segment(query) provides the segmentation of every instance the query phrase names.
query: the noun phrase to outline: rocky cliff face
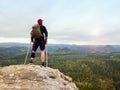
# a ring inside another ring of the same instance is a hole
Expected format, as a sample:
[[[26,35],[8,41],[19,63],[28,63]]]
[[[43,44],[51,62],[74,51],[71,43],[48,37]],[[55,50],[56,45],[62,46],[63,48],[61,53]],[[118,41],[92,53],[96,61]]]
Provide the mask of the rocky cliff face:
[[[48,67],[43,67],[35,65],[11,65],[13,66],[1,67],[0,68],[0,90],[78,90],[78,89],[74,83],[73,83],[71,78],[67,76],[66,76],[59,71],[60,70],[50,68]]]

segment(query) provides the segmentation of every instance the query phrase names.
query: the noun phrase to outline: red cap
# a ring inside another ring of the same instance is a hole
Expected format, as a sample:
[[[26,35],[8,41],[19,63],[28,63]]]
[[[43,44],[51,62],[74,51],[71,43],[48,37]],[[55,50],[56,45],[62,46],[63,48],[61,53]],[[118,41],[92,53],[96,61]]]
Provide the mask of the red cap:
[[[43,20],[42,19],[38,19],[38,23],[42,23]]]

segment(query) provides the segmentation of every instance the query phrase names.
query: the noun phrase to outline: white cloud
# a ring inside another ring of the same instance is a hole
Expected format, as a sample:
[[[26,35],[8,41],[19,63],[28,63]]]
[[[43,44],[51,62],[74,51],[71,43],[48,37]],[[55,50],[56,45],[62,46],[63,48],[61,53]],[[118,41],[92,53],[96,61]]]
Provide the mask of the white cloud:
[[[43,18],[44,20],[44,24],[48,30],[49,34],[49,43],[65,43],[86,44],[120,44],[119,40],[120,38],[119,34],[120,24],[120,13],[119,8],[120,8],[119,4],[120,2],[117,0],[112,1],[106,0],[107,1],[101,0],[102,1],[91,0],[93,1],[85,0],[86,1],[77,0],[73,1],[73,0],[66,1],[64,0],[58,1],[52,0],[54,1],[48,0],[45,1],[41,0],[33,0],[35,1],[29,0],[22,0],[18,1],[14,0],[11,1],[7,0],[1,0],[0,3],[0,37],[1,37],[0,41],[3,42],[11,41],[11,42],[15,41],[15,42],[19,41],[20,42],[25,42],[29,41],[28,39],[30,36],[31,26],[36,22],[38,18]]]

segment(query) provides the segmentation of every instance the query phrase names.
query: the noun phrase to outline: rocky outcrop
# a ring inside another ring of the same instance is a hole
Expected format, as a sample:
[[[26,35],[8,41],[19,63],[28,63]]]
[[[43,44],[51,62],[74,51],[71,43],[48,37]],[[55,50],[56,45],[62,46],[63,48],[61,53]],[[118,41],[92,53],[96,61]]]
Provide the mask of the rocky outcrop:
[[[78,89],[74,83],[73,83],[71,78],[67,76],[66,76],[59,71],[60,70],[50,68],[48,67],[44,67],[36,65],[11,65],[13,66],[1,67],[0,68],[0,90],[78,90]]]

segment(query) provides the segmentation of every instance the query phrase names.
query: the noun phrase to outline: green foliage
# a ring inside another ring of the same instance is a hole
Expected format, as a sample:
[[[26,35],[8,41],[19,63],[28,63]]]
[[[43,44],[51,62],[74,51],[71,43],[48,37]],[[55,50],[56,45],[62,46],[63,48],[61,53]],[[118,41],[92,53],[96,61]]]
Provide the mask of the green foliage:
[[[104,56],[99,54],[93,54],[92,57],[88,54],[78,54],[72,53],[60,54],[57,52],[58,53],[53,52],[55,53],[49,53],[49,66],[53,68],[57,68],[62,72],[67,75],[73,78],[73,80],[79,88],[81,90],[116,90],[114,89],[119,88],[119,84],[120,78],[119,80],[120,72],[120,62],[119,58],[115,55],[113,54],[115,53],[109,54],[105,54]],[[108,60],[106,57],[110,57],[110,55],[114,55],[114,56],[115,57]],[[119,83],[114,83],[117,82]]]

